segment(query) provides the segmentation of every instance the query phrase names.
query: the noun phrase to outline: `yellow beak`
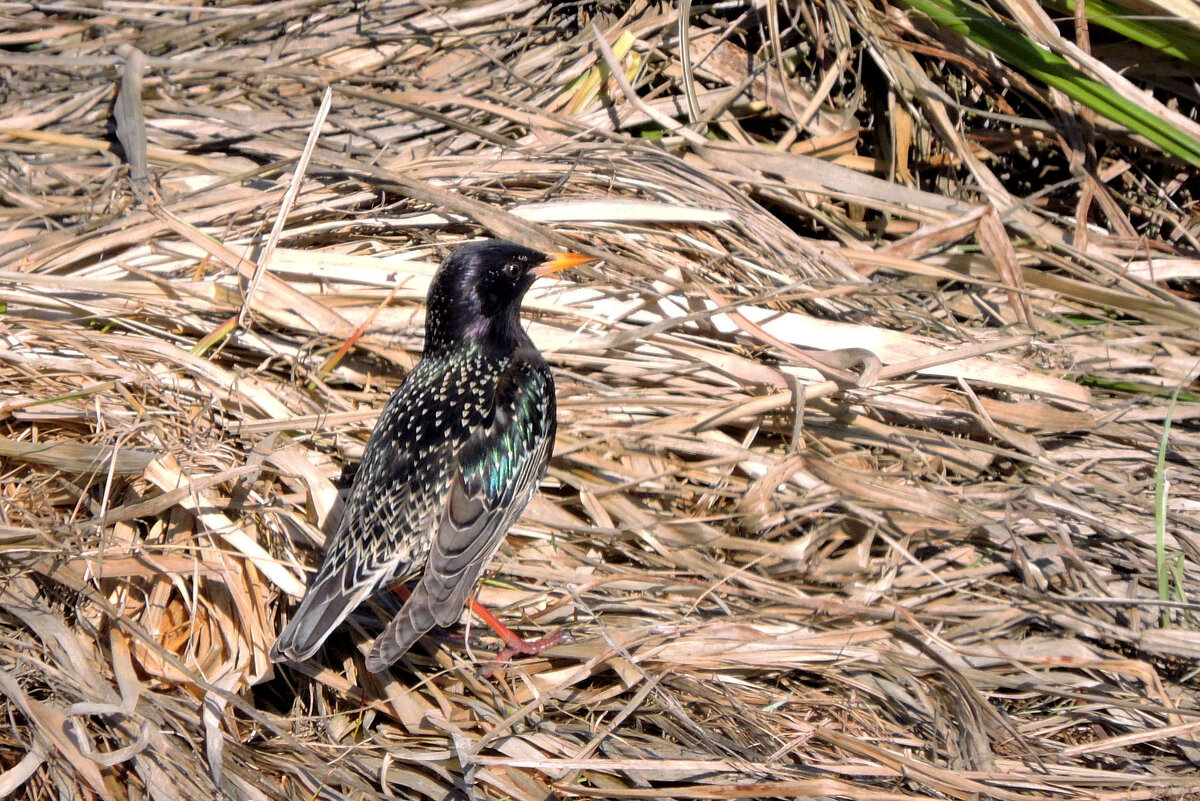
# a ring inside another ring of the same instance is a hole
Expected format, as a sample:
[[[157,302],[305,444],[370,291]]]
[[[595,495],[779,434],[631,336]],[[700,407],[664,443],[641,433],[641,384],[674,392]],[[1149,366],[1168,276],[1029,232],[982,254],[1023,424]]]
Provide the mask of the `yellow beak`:
[[[559,271],[567,269],[589,261],[595,261],[595,257],[569,252],[553,252],[548,254],[549,258],[545,263],[535,268],[531,271],[535,276],[544,277]]]

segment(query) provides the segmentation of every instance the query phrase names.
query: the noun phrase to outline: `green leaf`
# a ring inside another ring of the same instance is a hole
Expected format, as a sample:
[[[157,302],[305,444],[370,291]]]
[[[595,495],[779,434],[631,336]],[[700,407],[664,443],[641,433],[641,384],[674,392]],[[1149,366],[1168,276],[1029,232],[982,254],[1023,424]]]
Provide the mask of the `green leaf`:
[[[1142,44],[1159,53],[1192,63],[1200,68],[1200,38],[1191,27],[1173,22],[1166,18],[1150,19],[1140,16],[1141,12],[1107,0],[1085,0],[1084,9],[1089,24],[1097,24]],[[1076,8],[1076,0],[1052,0],[1053,5],[1073,13]]]
[[[990,51],[1013,67],[1051,87],[1058,89],[1074,100],[1134,133],[1139,134],[1157,145],[1165,151],[1194,165],[1200,165],[1200,141],[1168,121],[1145,109],[1108,86],[1088,76],[1057,54],[1040,46],[1022,34],[989,15],[981,8],[965,0],[903,0],[910,6],[924,13],[937,22]]]

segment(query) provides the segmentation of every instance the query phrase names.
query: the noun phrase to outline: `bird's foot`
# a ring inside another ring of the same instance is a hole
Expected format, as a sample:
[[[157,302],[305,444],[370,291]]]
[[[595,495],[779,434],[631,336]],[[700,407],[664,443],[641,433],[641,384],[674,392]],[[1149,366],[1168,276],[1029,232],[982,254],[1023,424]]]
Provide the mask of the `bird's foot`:
[[[534,656],[560,643],[564,633],[560,630],[539,639],[531,641],[526,641],[498,620],[496,616],[472,598],[469,603],[470,610],[487,624],[504,642],[504,648],[491,660],[497,664],[507,662],[515,656]]]
[[[504,638],[505,646],[495,657],[493,661],[499,663],[505,662],[518,655],[525,656],[536,656],[545,650],[560,644],[563,638],[563,631],[559,630],[539,639],[530,641],[521,638],[509,630],[512,639]]]

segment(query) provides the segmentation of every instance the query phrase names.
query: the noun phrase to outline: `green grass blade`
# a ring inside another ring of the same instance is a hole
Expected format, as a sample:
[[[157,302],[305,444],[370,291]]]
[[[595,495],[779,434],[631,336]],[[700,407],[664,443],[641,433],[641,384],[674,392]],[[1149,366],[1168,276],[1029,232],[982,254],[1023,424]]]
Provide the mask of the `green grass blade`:
[[[1137,11],[1106,0],[1085,0],[1084,7],[1089,24],[1100,25],[1141,44],[1159,53],[1192,63],[1200,67],[1200,37],[1189,27],[1173,23],[1166,19],[1146,19],[1137,17]],[[1053,0],[1053,5],[1074,14],[1076,6],[1075,0]]]
[[[909,5],[921,11],[937,22],[953,30],[990,51],[1017,69],[1064,93],[1069,97],[1130,131],[1141,135],[1172,155],[1200,166],[1200,141],[1179,128],[1119,94],[1110,87],[1086,75],[1060,56],[1039,46],[1029,39],[965,0],[903,0]]]
[[[1171,398],[1164,421],[1157,457],[1155,481],[1155,502],[1154,506],[1155,526],[1155,541],[1158,591],[1159,599],[1165,601],[1170,599],[1169,581],[1170,573],[1165,544],[1166,513],[1169,490],[1165,475],[1165,463],[1169,437],[1173,416],[1178,395],[1178,391]],[[1168,610],[1164,609],[1161,613],[1161,624],[1165,628],[1169,622]]]

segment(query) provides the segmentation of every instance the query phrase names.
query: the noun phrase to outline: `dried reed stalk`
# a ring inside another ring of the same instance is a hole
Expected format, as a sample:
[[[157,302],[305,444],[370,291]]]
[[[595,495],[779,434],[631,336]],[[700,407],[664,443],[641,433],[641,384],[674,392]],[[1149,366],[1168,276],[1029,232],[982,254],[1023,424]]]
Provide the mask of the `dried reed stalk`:
[[[0,276],[0,697],[12,727],[0,743],[0,792],[30,798],[451,798],[563,798],[1152,799],[1196,792],[1200,458],[1194,390],[1200,317],[1185,282],[1196,276],[1195,200],[1182,167],[1100,129],[1110,147],[1088,162],[1056,126],[1074,107],[1001,64],[968,59],[921,21],[887,5],[767,2],[730,10],[694,5],[681,45],[676,12],[638,0],[624,9],[532,3],[402,4],[371,1],[246,6],[9,4],[4,13]],[[470,646],[430,637],[389,675],[363,674],[360,652],[380,623],[367,608],[308,665],[272,668],[265,654],[319,553],[377,410],[421,350],[422,299],[437,261],[454,245],[482,234],[578,248],[605,258],[594,270],[533,294],[529,330],[557,368],[560,442],[544,491],[511,535],[480,595],[531,630],[567,626],[568,643],[484,679],[478,667],[494,643],[473,626]],[[333,104],[302,175],[294,175],[324,86]],[[150,184],[128,180],[143,151]],[[1156,532],[1155,487],[1170,487]],[[1163,473],[1155,473],[1160,441],[1170,424]],[[283,215],[267,261],[268,230]]]

